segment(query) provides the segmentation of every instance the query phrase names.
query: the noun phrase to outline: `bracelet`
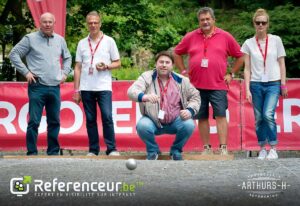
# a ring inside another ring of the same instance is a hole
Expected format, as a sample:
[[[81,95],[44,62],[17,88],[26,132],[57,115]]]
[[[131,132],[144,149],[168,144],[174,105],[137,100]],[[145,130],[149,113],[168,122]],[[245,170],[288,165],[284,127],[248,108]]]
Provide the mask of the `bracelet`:
[[[185,69],[181,71],[181,74],[184,75],[187,73],[187,70]]]
[[[281,85],[280,88],[283,89],[287,89],[287,86],[285,85]]]
[[[79,93],[81,91],[77,89],[73,91],[75,92],[73,93]]]
[[[235,77],[235,74],[231,72],[227,73],[233,78]]]

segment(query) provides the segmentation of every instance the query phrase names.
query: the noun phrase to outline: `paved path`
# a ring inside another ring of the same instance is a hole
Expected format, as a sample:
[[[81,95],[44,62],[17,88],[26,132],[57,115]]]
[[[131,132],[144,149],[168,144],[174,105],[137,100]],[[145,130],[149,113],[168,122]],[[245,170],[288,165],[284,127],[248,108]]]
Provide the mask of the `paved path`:
[[[196,161],[192,160],[175,162],[170,160],[151,161],[137,160],[137,169],[130,171],[125,166],[126,160],[107,160],[91,158],[92,159],[73,157],[75,158],[40,158],[18,159],[0,158],[0,205],[103,205],[231,205],[263,205],[283,205],[292,206],[300,205],[300,158],[284,158],[274,161],[259,161],[253,158],[244,159],[228,160]],[[10,182],[12,178],[21,178],[30,175],[32,179],[29,185],[29,193],[19,197],[10,193]],[[95,192],[89,191],[79,192],[73,191],[81,188],[84,182],[89,189],[95,188]],[[64,191],[58,192],[58,185],[65,191],[67,183],[71,188],[69,192]],[[108,191],[113,182],[115,187],[113,192]],[[41,188],[48,191],[40,192]],[[116,185],[119,181],[121,185]]]

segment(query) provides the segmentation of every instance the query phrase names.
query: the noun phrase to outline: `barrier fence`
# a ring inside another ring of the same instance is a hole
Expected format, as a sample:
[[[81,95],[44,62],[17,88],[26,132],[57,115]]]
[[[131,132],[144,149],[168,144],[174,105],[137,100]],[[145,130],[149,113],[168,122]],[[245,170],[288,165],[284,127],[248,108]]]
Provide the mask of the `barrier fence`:
[[[28,106],[27,83],[20,83],[0,82],[0,149],[4,151],[13,150],[26,150],[26,142],[25,138],[28,116]],[[257,139],[255,134],[254,115],[252,105],[245,100],[245,86],[243,80],[234,80],[230,85],[228,96],[229,106],[227,112],[227,119],[229,124],[228,135],[228,150],[258,150]],[[123,151],[145,151],[145,146],[138,136],[135,127],[136,123],[141,116],[139,110],[138,103],[130,101],[127,96],[127,90],[133,81],[115,81],[113,84],[113,115],[117,146],[118,150]],[[286,99],[280,98],[277,105],[276,114],[276,118],[279,144],[277,148],[280,150],[300,150],[300,100],[299,79],[289,79],[287,84],[289,95]],[[73,89],[73,83],[65,83],[61,85],[61,127],[59,137],[61,148],[66,149],[83,150],[87,150],[88,146],[88,140],[85,125],[85,117],[82,103],[78,105],[72,101]],[[199,135],[197,125],[193,134],[186,145],[183,151],[201,151],[203,145]],[[44,111],[39,130],[38,145],[39,149],[48,147],[46,139],[47,131],[46,117]],[[174,135],[163,135],[156,138],[159,145],[162,151],[168,151],[174,139]],[[211,143],[214,149],[218,147],[218,140],[215,121],[210,117],[210,125]],[[101,150],[106,147],[103,140],[100,112],[98,108],[98,122]],[[210,116],[213,110],[210,107]]]

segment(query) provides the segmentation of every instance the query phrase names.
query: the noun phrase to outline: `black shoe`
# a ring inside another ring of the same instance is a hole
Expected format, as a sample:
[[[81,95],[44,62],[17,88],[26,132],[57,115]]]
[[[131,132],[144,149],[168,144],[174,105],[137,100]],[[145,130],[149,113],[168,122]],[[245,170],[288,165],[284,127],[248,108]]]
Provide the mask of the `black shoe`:
[[[157,160],[158,158],[158,153],[156,152],[152,153],[148,153],[147,156],[147,160]]]
[[[27,152],[27,156],[35,156],[39,154],[36,152]]]
[[[175,161],[178,161],[183,160],[182,155],[182,154],[178,152],[174,152],[176,153],[171,154],[171,159]]]

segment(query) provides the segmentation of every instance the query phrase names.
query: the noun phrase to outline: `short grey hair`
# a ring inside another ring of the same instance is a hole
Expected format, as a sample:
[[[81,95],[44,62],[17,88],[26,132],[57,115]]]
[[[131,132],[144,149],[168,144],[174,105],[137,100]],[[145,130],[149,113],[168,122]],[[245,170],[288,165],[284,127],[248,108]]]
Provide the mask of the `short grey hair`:
[[[88,13],[86,17],[86,22],[89,16],[95,16],[99,18],[101,24],[101,18],[102,20],[101,15],[101,14],[96,11],[92,11]]]
[[[209,7],[202,7],[204,8],[200,8],[199,11],[198,9],[197,16],[199,20],[199,16],[202,14],[204,14],[209,13],[214,20],[215,18],[215,17],[213,9]]]

